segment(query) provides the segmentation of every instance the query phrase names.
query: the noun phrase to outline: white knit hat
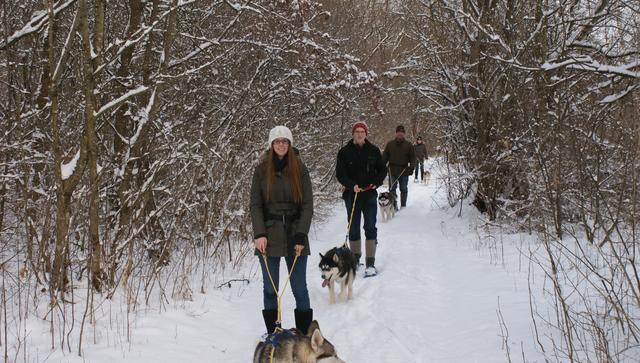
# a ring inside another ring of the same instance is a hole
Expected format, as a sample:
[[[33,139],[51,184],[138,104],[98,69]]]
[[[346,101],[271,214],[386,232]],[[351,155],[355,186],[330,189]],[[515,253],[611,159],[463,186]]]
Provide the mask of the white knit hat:
[[[288,139],[291,145],[293,145],[293,138],[290,129],[285,126],[277,126],[273,128],[272,128],[269,133],[268,143],[267,148],[271,147],[273,141],[280,138],[284,138]]]

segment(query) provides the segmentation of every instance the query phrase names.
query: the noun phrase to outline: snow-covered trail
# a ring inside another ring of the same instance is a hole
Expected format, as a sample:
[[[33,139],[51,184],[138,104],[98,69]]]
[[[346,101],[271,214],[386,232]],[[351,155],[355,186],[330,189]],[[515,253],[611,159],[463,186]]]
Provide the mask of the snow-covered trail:
[[[507,361],[498,316],[498,305],[507,324],[512,342],[518,342],[509,349],[520,357],[520,340],[527,340],[525,345],[531,345],[529,326],[529,304],[526,272],[510,272],[501,265],[492,264],[487,252],[474,248],[478,240],[467,217],[458,218],[455,211],[448,208],[443,197],[436,194],[437,182],[432,179],[429,185],[416,184],[410,181],[407,207],[399,212],[393,220],[378,224],[379,240],[376,264],[380,273],[374,278],[357,277],[354,300],[332,306],[327,303],[326,294],[317,283],[313,283],[313,269],[308,273],[318,319],[323,325],[331,324],[328,333],[348,362],[492,362]],[[323,230],[314,246],[328,248],[341,240],[346,216],[342,215]],[[517,259],[517,251],[512,249],[510,258]],[[342,233],[330,233],[334,229]]]
[[[336,204],[336,214],[321,226],[314,226],[310,234],[312,254],[309,259],[307,276],[312,306],[323,333],[336,347],[340,356],[348,363],[471,362],[507,362],[498,313],[498,305],[508,328],[509,346],[514,361],[520,361],[524,349],[527,361],[542,361],[534,346],[531,332],[526,268],[520,268],[515,238],[506,235],[504,258],[499,265],[486,248],[477,248],[478,238],[475,229],[477,214],[467,205],[462,218],[448,207],[438,185],[436,174],[427,185],[409,182],[409,204],[390,221],[378,224],[379,240],[376,264],[380,275],[365,280],[360,273],[354,284],[354,299],[329,306],[327,290],[322,288],[318,265],[318,253],[343,244],[346,228],[346,212],[343,204]],[[264,328],[260,311],[262,307],[261,285],[256,259],[245,272],[254,280],[248,285],[235,284],[232,288],[212,289],[205,295],[194,293],[195,301],[171,307],[161,313],[149,310],[132,320],[132,338],[129,344],[123,334],[127,327],[123,311],[105,310],[104,323],[96,328],[94,342],[84,344],[84,359],[70,353],[50,352],[46,323],[41,323],[41,336],[32,333],[31,340],[38,346],[36,361],[65,362],[206,362],[243,363],[251,361],[253,350]],[[294,300],[289,288],[284,298],[283,313],[284,328],[293,326]]]

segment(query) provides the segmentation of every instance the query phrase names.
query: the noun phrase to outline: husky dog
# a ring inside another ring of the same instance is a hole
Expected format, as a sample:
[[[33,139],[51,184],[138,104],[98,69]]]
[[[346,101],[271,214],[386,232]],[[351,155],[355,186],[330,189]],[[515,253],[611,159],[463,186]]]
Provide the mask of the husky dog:
[[[422,183],[426,184],[425,185],[429,183],[430,177],[431,175],[429,171],[427,170],[423,170],[422,173]]]
[[[333,305],[336,301],[335,292],[335,283],[338,282],[342,285],[339,298],[343,300],[352,298],[352,287],[356,272],[357,262],[354,254],[348,247],[344,246],[339,248],[335,247],[328,251],[324,255],[320,254],[320,260],[319,267],[321,270],[321,275],[323,280],[322,287],[329,286],[329,303]]]
[[[378,199],[378,203],[380,211],[382,221],[387,221],[395,216],[395,196],[393,193],[386,191],[388,192],[383,192],[379,194]]]
[[[313,320],[306,335],[294,328],[289,330],[285,330],[277,331],[269,335],[266,342],[260,342],[256,347],[253,360],[254,363],[317,363],[346,363],[338,357],[334,347],[328,340],[324,338],[319,328],[317,321]],[[273,359],[270,358],[273,352]]]

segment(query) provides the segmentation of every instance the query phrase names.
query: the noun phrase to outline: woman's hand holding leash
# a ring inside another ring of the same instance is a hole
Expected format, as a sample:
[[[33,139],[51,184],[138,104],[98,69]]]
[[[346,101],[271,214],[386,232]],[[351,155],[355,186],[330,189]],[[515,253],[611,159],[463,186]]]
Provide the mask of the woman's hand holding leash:
[[[256,250],[257,249],[262,255],[266,254],[267,238],[265,237],[261,237],[254,240]]]
[[[300,256],[304,248],[304,245],[296,244],[294,247],[295,254],[296,256]]]

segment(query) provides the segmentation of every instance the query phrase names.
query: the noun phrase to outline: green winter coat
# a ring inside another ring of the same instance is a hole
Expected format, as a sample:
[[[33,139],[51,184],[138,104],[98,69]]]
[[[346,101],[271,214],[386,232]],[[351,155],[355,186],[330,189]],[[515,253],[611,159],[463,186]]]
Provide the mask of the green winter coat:
[[[412,176],[416,161],[415,151],[412,144],[406,140],[399,141],[395,139],[388,142],[384,150],[382,157],[385,164],[389,164],[390,175],[395,178],[402,176]]]
[[[313,213],[313,202],[312,185],[308,170],[302,161],[298,159],[303,190],[303,201],[297,205],[294,201],[286,176],[281,172],[276,172],[269,201],[266,194],[267,187],[263,163],[259,164],[254,171],[251,190],[250,209],[254,234],[254,238],[267,237],[267,256],[285,256],[294,254],[293,250],[295,244],[305,244],[301,255],[310,255],[310,249],[307,235],[309,231]],[[256,248],[255,255],[259,254]],[[286,216],[283,221],[282,216]]]

